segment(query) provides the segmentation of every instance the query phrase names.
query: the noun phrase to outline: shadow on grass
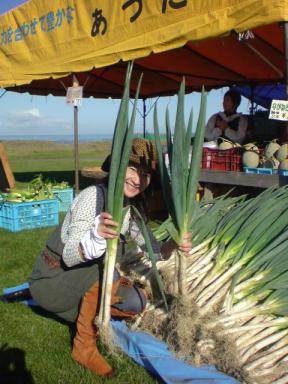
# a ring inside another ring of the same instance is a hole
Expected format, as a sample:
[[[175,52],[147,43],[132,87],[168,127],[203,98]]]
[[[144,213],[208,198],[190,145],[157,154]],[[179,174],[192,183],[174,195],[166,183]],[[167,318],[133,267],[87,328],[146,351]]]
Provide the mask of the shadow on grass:
[[[33,178],[41,173],[44,180],[48,179],[53,182],[62,183],[60,182],[64,181],[68,182],[71,187],[75,184],[75,175],[74,171],[35,171],[33,172],[15,172],[14,175],[16,182],[22,182],[29,183]],[[79,185],[81,190],[91,185],[95,184],[95,179],[91,178],[84,177],[79,173]]]
[[[9,348],[8,344],[3,344],[5,345],[0,346],[0,382],[4,384],[4,383],[15,384],[34,384],[35,382],[31,374],[27,369],[25,359],[25,352],[18,348]]]
[[[39,306],[30,306],[31,310],[36,314],[42,317],[55,320],[55,321],[64,325],[68,327],[70,336],[70,344],[72,348],[72,346],[74,337],[76,333],[76,322],[70,322],[63,319],[59,317],[55,314],[44,309]]]

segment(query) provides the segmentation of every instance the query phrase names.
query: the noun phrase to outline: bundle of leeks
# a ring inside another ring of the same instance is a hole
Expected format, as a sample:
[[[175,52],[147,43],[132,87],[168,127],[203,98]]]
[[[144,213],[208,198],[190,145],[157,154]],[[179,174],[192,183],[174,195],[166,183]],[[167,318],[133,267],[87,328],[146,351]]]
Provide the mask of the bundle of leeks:
[[[183,242],[183,236],[191,231],[191,224],[196,205],[196,197],[202,152],[202,147],[204,138],[206,107],[206,95],[202,89],[200,112],[193,145],[192,157],[190,154],[192,135],[192,124],[193,120],[191,111],[187,127],[186,127],[184,117],[184,102],[185,84],[183,80],[178,95],[178,100],[174,133],[172,143],[172,134],[169,121],[168,108],[166,114],[166,126],[167,144],[169,163],[169,171],[165,163],[165,157],[161,143],[158,124],[157,109],[157,104],[154,110],[154,125],[155,139],[158,155],[158,160],[163,192],[167,207],[171,220],[171,224],[169,227],[170,234],[174,241],[179,245]],[[175,294],[184,297],[187,289],[186,278],[186,255],[177,249],[174,253],[174,257],[177,263],[176,267],[178,276],[175,280]]]
[[[186,299],[193,303],[205,335],[204,339],[191,344],[191,350],[199,348],[207,360],[207,348],[211,351],[215,346],[215,340],[231,338],[239,359],[239,365],[243,371],[249,374],[251,382],[272,383],[288,383],[288,260],[287,256],[288,238],[288,217],[287,213],[288,187],[269,188],[253,199],[238,199],[224,198],[199,207],[197,217],[200,219],[193,222],[195,232],[202,240],[193,247],[191,254],[187,259],[187,286]],[[158,262],[158,268],[168,282],[173,283],[175,260],[171,260]],[[165,224],[163,222],[161,231],[163,236]],[[162,313],[163,320],[168,316]],[[162,314],[158,309],[158,318]],[[191,319],[191,329],[194,324]],[[206,213],[201,215],[201,210]],[[205,228],[210,228],[210,233]]]
[[[97,325],[101,328],[101,335],[103,340],[109,345],[111,345],[111,329],[110,325],[111,313],[111,301],[113,280],[119,237],[123,219],[125,215],[131,207],[127,207],[123,209],[124,192],[124,183],[131,150],[137,107],[137,102],[141,84],[142,76],[141,76],[137,87],[136,94],[130,121],[129,120],[129,92],[132,70],[132,64],[129,64],[127,70],[124,93],[121,102],[116,122],[112,144],[111,161],[109,173],[107,200],[106,209],[118,224],[117,231],[118,235],[116,238],[107,240],[107,247],[105,256],[101,300],[99,314],[96,320]],[[147,246],[149,257],[153,264],[157,282],[164,302],[167,310],[167,304],[160,278],[156,266],[156,261],[154,257],[148,233],[144,221],[141,217],[140,213],[134,208],[136,212],[145,242]]]

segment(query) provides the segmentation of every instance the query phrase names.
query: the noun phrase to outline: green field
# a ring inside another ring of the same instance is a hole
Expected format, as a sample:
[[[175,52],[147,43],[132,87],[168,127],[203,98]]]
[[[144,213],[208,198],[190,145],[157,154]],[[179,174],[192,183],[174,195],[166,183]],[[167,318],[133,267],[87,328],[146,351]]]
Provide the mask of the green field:
[[[0,304],[0,383],[7,384],[85,384],[111,382],[109,383],[142,384],[157,383],[158,381],[124,355],[119,360],[108,355],[108,360],[115,369],[115,376],[108,381],[97,377],[72,361],[70,357],[71,343],[71,327],[61,322],[48,313],[18,303],[12,304]],[[73,167],[73,145],[42,142],[4,142],[14,175],[18,185],[29,182],[35,175],[41,173],[45,176],[49,176],[52,180],[73,182],[74,178]],[[31,231],[26,231],[15,233],[0,230],[1,245],[0,250],[0,263],[1,267],[0,282],[0,292],[5,287],[10,287],[26,282],[35,260],[41,250],[53,228],[44,228]],[[80,144],[79,149],[80,168],[99,165],[110,150],[111,143],[107,142]],[[93,183],[93,179],[88,180],[80,179],[82,186]]]
[[[71,186],[74,184],[75,176],[74,171],[75,167],[74,162],[74,149],[73,144],[64,144],[52,142],[32,141],[5,141],[4,143],[8,156],[11,167],[18,185],[25,184],[32,180],[35,175],[42,173],[45,178],[49,178],[60,182],[64,180],[69,182]],[[111,142],[107,141],[99,142],[80,143],[78,152],[79,154],[79,169],[86,167],[93,167],[101,165],[106,156],[110,153],[111,146]],[[82,178],[80,174],[80,187],[84,188],[88,184],[94,183],[92,179]]]

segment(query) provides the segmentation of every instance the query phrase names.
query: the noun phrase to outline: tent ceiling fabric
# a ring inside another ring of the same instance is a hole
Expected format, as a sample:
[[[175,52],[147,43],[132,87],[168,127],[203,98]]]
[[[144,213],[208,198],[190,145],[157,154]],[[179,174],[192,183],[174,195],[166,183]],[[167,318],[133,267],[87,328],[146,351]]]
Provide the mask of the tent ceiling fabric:
[[[254,87],[246,86],[245,85],[241,86],[236,86],[231,88],[247,98],[251,100],[251,102],[261,106],[267,109],[270,109],[271,103],[273,99],[278,100],[286,100],[287,97],[286,94],[285,84],[281,84],[275,85],[258,85]]]
[[[65,95],[67,87],[72,85],[72,72],[76,74],[80,84],[84,86],[84,96],[120,98],[126,70],[126,63],[121,60],[135,59],[131,96],[133,96],[139,74],[144,71],[144,79],[141,94],[142,98],[175,94],[184,75],[187,92],[201,89],[203,84],[208,89],[236,84],[285,82],[284,26],[279,22],[288,20],[288,0],[237,0],[208,0],[204,1],[164,0],[156,0],[148,4],[148,0],[120,0],[118,9],[114,0],[85,1],[69,0],[55,0],[51,3],[43,0],[31,0],[0,18],[0,61],[1,67],[0,86],[7,88],[12,85],[14,91],[43,95]],[[61,9],[65,9],[61,27],[43,33],[43,17],[51,12],[56,17]],[[17,26],[28,24],[34,19],[38,20],[36,35],[28,36],[21,41],[14,41]],[[103,34],[105,23],[101,25],[99,35],[91,37],[93,22],[92,13],[96,11],[96,6],[106,18],[108,32]],[[10,27],[13,31],[12,42],[4,41]],[[245,31],[249,29],[253,31],[243,33],[241,39],[236,31]],[[136,15],[137,19],[131,23],[130,18]],[[68,19],[68,10],[70,6],[70,19]],[[162,8],[166,3],[166,8],[164,13]]]

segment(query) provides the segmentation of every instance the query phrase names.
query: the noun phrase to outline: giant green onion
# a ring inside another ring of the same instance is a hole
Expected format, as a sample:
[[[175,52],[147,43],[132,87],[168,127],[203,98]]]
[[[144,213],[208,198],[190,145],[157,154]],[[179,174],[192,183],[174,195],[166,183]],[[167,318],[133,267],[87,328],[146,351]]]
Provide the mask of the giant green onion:
[[[171,178],[165,164],[165,160],[161,143],[158,124],[157,105],[154,110],[154,124],[155,140],[158,154],[160,174],[164,196],[171,220],[170,224],[166,227],[176,244],[180,245],[183,240],[183,235],[190,232],[193,213],[196,209],[196,195],[199,175],[205,124],[206,104],[206,96],[203,90],[202,91],[200,112],[195,135],[191,160],[189,158],[192,134],[192,113],[191,111],[187,129],[186,128],[184,118],[184,106],[185,84],[183,80],[179,91],[173,142],[171,132],[168,111],[166,113],[166,123],[167,145]],[[174,279],[180,294],[184,299],[187,288],[186,273],[186,257],[181,251],[175,251],[175,261],[178,265],[178,279]]]
[[[107,198],[107,205],[106,209],[118,224],[117,231],[118,236],[114,239],[108,239],[105,257],[101,302],[99,314],[97,321],[100,327],[108,329],[111,316],[111,301],[114,271],[116,259],[118,242],[123,218],[123,203],[124,195],[123,191],[125,178],[132,144],[136,113],[137,103],[142,76],[138,83],[132,114],[129,123],[129,91],[132,69],[132,65],[129,63],[127,71],[124,91],[119,110],[116,122],[112,145],[111,164],[110,165]]]

